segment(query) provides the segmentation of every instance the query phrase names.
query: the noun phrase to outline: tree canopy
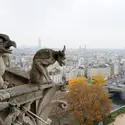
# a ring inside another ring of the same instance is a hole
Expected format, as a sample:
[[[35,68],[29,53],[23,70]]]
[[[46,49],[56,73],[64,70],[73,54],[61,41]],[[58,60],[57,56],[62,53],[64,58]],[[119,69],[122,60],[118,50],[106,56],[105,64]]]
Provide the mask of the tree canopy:
[[[104,75],[93,75],[92,78],[91,83],[93,84],[97,84],[102,86],[105,85],[106,81]]]
[[[100,122],[104,120],[108,115],[110,112],[111,104],[111,100],[110,100],[108,95],[106,91],[98,84],[93,84],[89,85],[88,86],[87,81],[84,77],[83,79],[74,79],[74,83],[72,80],[72,86],[69,87],[69,92],[67,97],[69,104],[70,109],[72,109],[73,114],[74,118],[74,122],[76,125],[76,122],[80,124],[78,125],[94,125],[94,122]],[[101,83],[101,80],[100,80],[102,77],[96,82]],[[95,78],[97,78],[96,76]]]

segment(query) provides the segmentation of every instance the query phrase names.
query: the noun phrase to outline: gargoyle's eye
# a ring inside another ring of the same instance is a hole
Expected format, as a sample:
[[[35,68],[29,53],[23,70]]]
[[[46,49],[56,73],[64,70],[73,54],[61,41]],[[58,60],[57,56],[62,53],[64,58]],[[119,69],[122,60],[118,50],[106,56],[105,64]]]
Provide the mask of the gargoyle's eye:
[[[60,51],[60,56],[63,57],[65,55],[61,52]]]
[[[0,43],[4,42],[2,41],[4,40],[0,38]]]

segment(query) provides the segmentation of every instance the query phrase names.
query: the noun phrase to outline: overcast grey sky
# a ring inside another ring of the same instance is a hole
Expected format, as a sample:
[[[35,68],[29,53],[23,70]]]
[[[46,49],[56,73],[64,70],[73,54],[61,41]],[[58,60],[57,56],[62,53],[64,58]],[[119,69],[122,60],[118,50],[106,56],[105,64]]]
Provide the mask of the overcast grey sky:
[[[79,47],[80,45],[84,46],[86,44],[88,48],[125,48],[125,0],[0,0],[0,32],[8,34],[12,39],[16,41],[18,45],[26,44],[27,45],[36,45],[38,37],[41,37],[42,45],[46,47],[62,47],[64,44],[71,48]]]

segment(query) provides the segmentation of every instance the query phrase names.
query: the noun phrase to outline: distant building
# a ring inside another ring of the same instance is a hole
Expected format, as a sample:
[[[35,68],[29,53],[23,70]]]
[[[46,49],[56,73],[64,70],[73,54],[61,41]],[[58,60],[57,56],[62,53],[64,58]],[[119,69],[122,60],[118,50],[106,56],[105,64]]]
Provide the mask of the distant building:
[[[78,63],[79,67],[80,65],[84,64],[84,57],[83,57],[79,59]]]
[[[103,58],[99,58],[98,63],[100,65],[104,65],[105,63],[105,59]]]
[[[100,67],[101,66],[95,67],[91,67],[87,68],[87,77],[91,77],[96,74],[99,75],[97,74],[101,75],[105,75],[103,76],[108,77],[111,75],[111,70],[110,66],[106,65],[108,66]]]
[[[58,74],[54,73],[50,75],[50,77],[54,82],[55,83],[62,83],[62,76],[59,72]]]
[[[119,62],[115,62],[114,65],[114,75],[116,75],[120,73],[120,63]]]
[[[49,72],[50,77],[54,82],[55,83],[62,83],[62,74],[60,70],[55,68],[54,70],[53,68],[53,70]]]
[[[122,59],[120,63],[120,70],[121,72],[125,72],[125,59]]]
[[[42,39],[38,38],[38,49],[41,49],[41,40]]]
[[[80,65],[82,66],[79,66],[77,70],[78,72],[77,73],[77,77],[84,76],[85,76],[85,69],[84,65]]]
[[[78,75],[78,70],[76,69],[74,69],[68,72],[66,72],[66,81],[70,80],[77,77]]]

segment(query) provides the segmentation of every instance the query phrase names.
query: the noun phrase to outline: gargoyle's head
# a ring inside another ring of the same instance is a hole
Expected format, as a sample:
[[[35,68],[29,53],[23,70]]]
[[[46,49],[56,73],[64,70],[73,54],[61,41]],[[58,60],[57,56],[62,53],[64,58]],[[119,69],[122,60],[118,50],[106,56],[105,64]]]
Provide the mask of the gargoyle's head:
[[[17,46],[15,42],[11,40],[10,40],[9,36],[8,36],[4,34],[0,34],[0,52],[3,53],[10,53],[13,51],[11,50],[10,49],[11,45],[12,46],[16,48]]]
[[[66,48],[65,45],[62,51],[59,50],[58,54],[57,61],[61,67],[62,66],[65,65],[65,61],[66,59],[65,54]]]

